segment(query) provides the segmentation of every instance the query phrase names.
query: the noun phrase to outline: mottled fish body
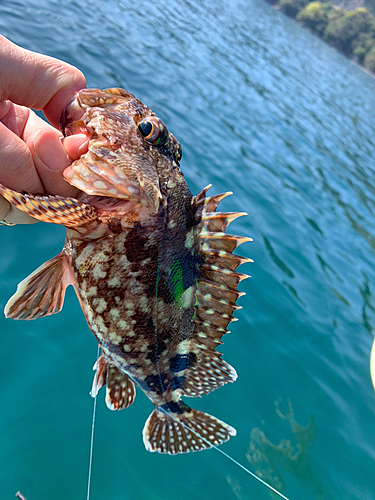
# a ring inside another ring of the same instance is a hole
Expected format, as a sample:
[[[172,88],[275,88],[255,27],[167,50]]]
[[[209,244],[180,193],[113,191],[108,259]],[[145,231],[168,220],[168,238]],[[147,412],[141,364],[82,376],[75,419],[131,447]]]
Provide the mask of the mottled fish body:
[[[92,395],[106,384],[106,405],[113,410],[126,408],[133,402],[137,385],[156,406],[146,423],[143,434],[147,450],[173,454],[204,449],[220,444],[236,433],[232,427],[208,414],[192,409],[181,400],[182,396],[197,397],[236,379],[236,372],[215,349],[233,318],[237,298],[243,294],[237,290],[238,283],[247,276],[236,272],[238,265],[251,260],[232,254],[238,245],[251,239],[225,234],[228,224],[243,213],[216,212],[217,205],[228,193],[207,197],[208,187],[193,197],[178,166],[182,154],[179,143],[150,109],[123,89],[85,90],[78,92],[64,114],[62,125],[66,135],[84,131],[90,138],[89,151],[64,171],[65,180],[82,191],[77,198],[19,193],[0,185],[0,193],[14,205],[37,219],[64,225],[67,229],[65,246],[60,254],[43,265],[22,282],[6,307],[6,316],[16,319],[34,319],[61,311],[66,287],[73,284],[89,325],[101,347],[102,354],[96,364]]]

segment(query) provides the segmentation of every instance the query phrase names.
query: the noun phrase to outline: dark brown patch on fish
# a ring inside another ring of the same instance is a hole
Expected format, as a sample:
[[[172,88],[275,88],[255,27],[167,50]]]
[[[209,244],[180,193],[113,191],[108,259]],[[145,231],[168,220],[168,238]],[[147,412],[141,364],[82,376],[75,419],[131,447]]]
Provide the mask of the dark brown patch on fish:
[[[61,254],[47,262],[21,283],[6,307],[6,316],[18,319],[32,319],[58,312],[62,307],[66,286],[73,285],[89,325],[101,346],[102,354],[96,364],[92,396],[105,384],[107,406],[113,410],[126,408],[134,401],[136,384],[156,406],[142,432],[147,450],[173,454],[199,450],[219,445],[236,432],[233,428],[212,416],[192,409],[181,400],[181,396],[197,397],[236,379],[236,372],[215,350],[233,317],[237,298],[243,294],[237,291],[238,283],[247,276],[236,272],[238,265],[251,260],[232,255],[235,248],[250,238],[227,235],[225,229],[241,213],[216,213],[218,203],[230,193],[206,197],[209,186],[193,198],[179,168],[181,149],[179,143],[155,114],[131,94],[121,89],[85,90],[79,92],[64,114],[62,122],[66,135],[85,131],[90,137],[89,151],[65,170],[64,177],[83,192],[75,199],[50,196],[21,194],[0,185],[0,193],[18,208],[41,220],[65,225],[67,229],[66,243]]]

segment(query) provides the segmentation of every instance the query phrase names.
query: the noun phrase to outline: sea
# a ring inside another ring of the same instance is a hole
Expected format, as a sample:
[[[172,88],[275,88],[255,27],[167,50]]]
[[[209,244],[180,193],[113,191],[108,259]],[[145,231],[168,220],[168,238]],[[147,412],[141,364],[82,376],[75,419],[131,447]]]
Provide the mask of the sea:
[[[238,381],[188,403],[225,421],[237,429],[237,436],[219,448],[291,500],[375,500],[375,394],[370,375],[370,355],[375,329],[375,79],[262,0],[105,0],[0,0],[0,33],[20,46],[67,61],[85,73],[89,88],[124,87],[150,106],[179,140],[183,151],[181,167],[193,195],[211,183],[210,193],[234,192],[221,203],[221,210],[248,212],[230,226],[230,232],[254,238],[239,248],[237,253],[255,260],[238,269],[252,277],[240,284],[242,308],[219,350],[238,373]],[[11,500],[19,490],[27,500],[86,500],[94,400],[89,395],[98,345],[88,327],[73,291],[69,288],[62,313],[34,321],[16,321],[0,316],[0,500]],[[90,500],[265,500],[281,498],[215,449],[173,457],[145,451],[141,431],[154,406],[140,390],[132,407],[117,413],[106,409],[104,389],[98,395],[92,454]],[[1,311],[21,280],[61,250],[64,242],[64,227],[40,223],[32,226],[0,227],[0,307]]]

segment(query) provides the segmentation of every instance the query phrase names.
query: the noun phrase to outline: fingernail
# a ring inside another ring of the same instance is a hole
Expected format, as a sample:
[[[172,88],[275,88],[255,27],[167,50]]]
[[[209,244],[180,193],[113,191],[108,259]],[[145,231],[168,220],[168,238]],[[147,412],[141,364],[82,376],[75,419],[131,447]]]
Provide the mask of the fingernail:
[[[64,138],[62,143],[65,151],[73,161],[79,159],[81,155],[87,152],[88,150],[89,139],[86,134],[75,134]]]
[[[89,139],[86,138],[86,139],[81,145],[78,149],[77,152],[78,157],[79,157],[87,152],[88,150],[89,143]]]

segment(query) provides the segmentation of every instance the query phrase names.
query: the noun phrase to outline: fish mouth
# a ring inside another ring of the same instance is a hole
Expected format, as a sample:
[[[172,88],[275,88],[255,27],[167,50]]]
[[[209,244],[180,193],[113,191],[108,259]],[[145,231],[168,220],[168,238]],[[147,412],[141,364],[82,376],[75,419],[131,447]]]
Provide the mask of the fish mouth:
[[[88,133],[83,121],[83,118],[87,110],[82,107],[78,100],[75,96],[67,105],[63,111],[60,119],[59,126],[60,130],[65,137],[79,133]]]
[[[138,200],[128,200],[109,197],[106,196],[90,195],[82,191],[81,191],[76,198],[79,201],[86,204],[94,207],[101,212],[110,212],[114,211],[116,212],[123,213],[127,212],[132,208],[140,204]]]
[[[102,196],[90,195],[81,191],[77,197],[79,201],[95,208],[99,217],[104,217],[105,219],[109,216],[110,217],[120,218],[125,217],[129,214],[133,214],[133,219],[136,213],[137,215],[137,219],[147,218],[150,212],[147,207],[144,206],[136,201],[133,201]]]

